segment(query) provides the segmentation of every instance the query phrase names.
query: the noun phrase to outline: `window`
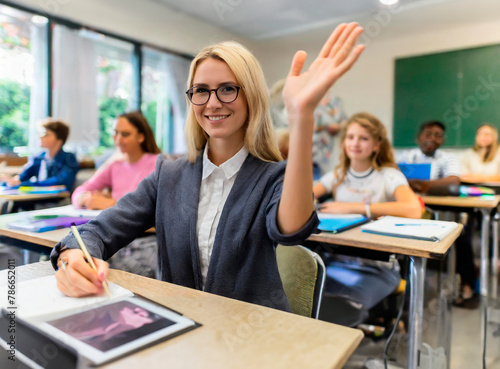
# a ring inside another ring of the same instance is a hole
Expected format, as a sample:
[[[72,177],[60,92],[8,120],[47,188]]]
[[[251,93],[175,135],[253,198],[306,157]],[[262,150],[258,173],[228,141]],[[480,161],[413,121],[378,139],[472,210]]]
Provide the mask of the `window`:
[[[186,111],[185,90],[188,77],[190,60],[156,50],[144,47],[143,52],[142,83],[142,100],[141,109],[153,130],[158,145],[164,152],[177,154],[185,152],[184,126]]]
[[[30,138],[30,121],[33,125],[47,115],[47,55],[45,51],[47,19],[6,6],[0,5],[0,152],[26,151],[26,146],[37,146],[37,131],[33,130]]]

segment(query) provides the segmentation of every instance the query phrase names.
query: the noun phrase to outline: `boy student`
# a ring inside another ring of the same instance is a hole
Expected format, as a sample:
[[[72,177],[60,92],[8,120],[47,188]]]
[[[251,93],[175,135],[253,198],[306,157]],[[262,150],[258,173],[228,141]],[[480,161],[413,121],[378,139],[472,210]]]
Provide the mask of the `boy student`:
[[[420,193],[428,193],[434,186],[438,186],[454,184],[460,184],[460,165],[458,160],[452,155],[440,151],[439,148],[444,142],[445,138],[445,127],[443,123],[439,121],[429,121],[421,125],[419,134],[417,138],[418,149],[414,149],[401,156],[399,162],[412,163],[431,163],[431,173],[430,180],[410,180],[409,183],[413,190]],[[468,308],[474,308],[478,306],[478,302],[477,295],[474,294],[474,285],[477,278],[474,263],[474,257],[472,247],[472,235],[473,227],[470,223],[464,227],[464,231],[456,241],[456,262],[457,272],[461,278],[460,296],[453,302],[457,306]],[[469,214],[469,218],[473,215],[474,214]]]
[[[411,188],[416,192],[426,194],[432,187],[453,184],[460,184],[460,167],[458,159],[438,149],[445,142],[445,127],[443,123],[439,121],[428,121],[421,125],[417,139],[418,148],[411,150],[399,158],[398,162],[410,163],[431,163],[431,171],[430,180],[410,180],[409,183]]]
[[[363,29],[355,23],[339,25],[326,42],[318,56],[307,70],[302,72],[307,54],[299,50],[293,59],[283,92],[283,99],[288,112],[290,134],[288,163],[283,162],[275,138],[271,118],[267,88],[262,69],[253,55],[243,45],[230,41],[206,47],[192,60],[187,93],[189,106],[186,124],[188,156],[171,162],[159,157],[154,173],[144,179],[135,191],[121,198],[115,206],[102,212],[97,218],[81,227],[82,237],[97,265],[97,273],[89,267],[74,237],[67,237],[54,247],[51,257],[60,291],[69,296],[81,296],[104,293],[102,284],[108,273],[108,265],[104,260],[151,226],[156,226],[161,280],[248,302],[291,312],[278,271],[275,249],[277,244],[296,245],[306,240],[319,224],[313,200],[312,180],[312,140],[315,108],[328,90],[356,61],[365,47],[355,44]]]
[[[19,175],[5,180],[8,186],[28,185],[41,186],[64,185],[68,190],[72,190],[79,167],[75,154],[65,152],[62,148],[68,138],[70,129],[68,125],[61,121],[48,118],[41,126],[40,138],[41,146],[45,151],[31,159]]]

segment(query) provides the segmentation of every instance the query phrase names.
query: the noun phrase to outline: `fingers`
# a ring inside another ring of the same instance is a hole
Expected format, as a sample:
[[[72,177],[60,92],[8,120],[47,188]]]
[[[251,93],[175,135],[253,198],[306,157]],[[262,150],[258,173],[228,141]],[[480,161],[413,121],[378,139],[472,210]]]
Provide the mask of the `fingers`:
[[[325,57],[333,58],[339,56],[337,55],[339,51],[339,50],[344,49],[346,42],[346,40],[349,40],[354,30],[357,29],[358,25],[357,23],[353,22],[347,25],[339,36],[337,40],[332,46],[329,51],[328,55]]]
[[[107,279],[109,270],[109,264],[106,262],[100,259],[93,257],[93,260],[97,268],[97,274],[98,280],[102,282],[103,281]]]
[[[56,278],[58,283],[58,287],[60,291],[69,296],[76,297],[91,295],[100,295],[104,292],[102,284],[102,280],[99,275],[106,277],[108,272],[108,268],[107,263],[99,259],[93,258],[95,263],[99,264],[98,273],[92,269],[85,259],[81,250],[65,250],[60,257],[61,261],[57,264],[62,266],[56,273]]]
[[[327,58],[330,53],[330,51],[337,41],[339,37],[343,32],[347,26],[347,24],[343,23],[336,27],[336,28],[332,33],[324,45],[318,56],[321,58]]]
[[[347,30],[343,33],[346,34],[346,39],[340,40],[337,44],[337,50],[333,54],[333,49],[330,57],[334,58],[336,64],[340,64],[351,55],[351,51],[353,51],[354,46],[357,40],[363,31],[363,28],[356,25],[347,35]],[[363,47],[365,46],[359,45]]]
[[[289,76],[296,76],[300,75],[300,73],[305,63],[306,58],[308,54],[304,51],[300,50],[301,51],[297,51],[292,61],[292,64],[289,72]]]

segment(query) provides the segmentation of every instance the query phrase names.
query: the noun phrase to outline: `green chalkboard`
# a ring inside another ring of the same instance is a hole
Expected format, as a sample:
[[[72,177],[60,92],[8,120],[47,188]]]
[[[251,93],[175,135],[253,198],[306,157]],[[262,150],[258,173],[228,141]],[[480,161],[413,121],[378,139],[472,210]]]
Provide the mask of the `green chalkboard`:
[[[415,147],[415,138],[421,123],[431,120],[440,120],[447,126],[445,147],[473,147],[476,128],[482,123],[491,123],[500,129],[500,45],[495,45],[414,57],[397,59],[395,63],[395,81],[393,139],[395,147]]]

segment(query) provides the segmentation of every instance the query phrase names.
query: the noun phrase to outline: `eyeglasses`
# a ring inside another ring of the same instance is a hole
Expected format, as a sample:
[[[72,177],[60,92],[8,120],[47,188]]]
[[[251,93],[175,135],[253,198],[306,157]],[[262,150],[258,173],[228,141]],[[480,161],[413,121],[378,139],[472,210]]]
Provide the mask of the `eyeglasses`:
[[[240,86],[230,85],[223,85],[216,89],[210,89],[203,87],[196,86],[191,88],[186,91],[186,93],[191,103],[195,105],[204,105],[209,101],[212,91],[214,91],[217,98],[220,102],[225,103],[230,103],[236,100],[239,94]]]

